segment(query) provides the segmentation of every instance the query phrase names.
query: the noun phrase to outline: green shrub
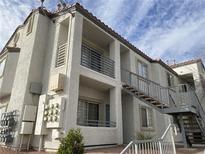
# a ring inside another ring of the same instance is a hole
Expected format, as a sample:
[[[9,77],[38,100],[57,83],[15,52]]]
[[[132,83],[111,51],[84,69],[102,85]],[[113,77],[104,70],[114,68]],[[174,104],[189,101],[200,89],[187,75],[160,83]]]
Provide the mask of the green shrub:
[[[84,152],[84,148],[83,137],[81,133],[80,129],[70,129],[66,137],[61,140],[61,143],[59,148],[57,154],[83,154]]]
[[[139,140],[149,140],[153,138],[154,137],[150,134],[149,134],[142,132],[138,132],[137,135],[136,139]]]

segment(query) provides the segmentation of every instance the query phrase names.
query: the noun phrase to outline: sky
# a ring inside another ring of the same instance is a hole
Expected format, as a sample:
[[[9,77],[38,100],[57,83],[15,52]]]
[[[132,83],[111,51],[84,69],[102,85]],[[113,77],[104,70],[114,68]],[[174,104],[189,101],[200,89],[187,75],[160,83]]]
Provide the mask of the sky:
[[[66,2],[71,4],[77,2],[81,3],[84,7],[94,14],[98,18],[117,32],[146,54],[156,59],[160,58],[171,65],[174,61],[179,62],[197,58],[201,58],[205,61],[205,0],[81,0],[77,1],[73,0],[65,0]],[[18,25],[22,24],[28,14],[31,10],[40,6],[40,0],[0,0],[0,51],[2,49]],[[57,0],[45,0],[44,4],[47,9],[54,10],[56,9]]]

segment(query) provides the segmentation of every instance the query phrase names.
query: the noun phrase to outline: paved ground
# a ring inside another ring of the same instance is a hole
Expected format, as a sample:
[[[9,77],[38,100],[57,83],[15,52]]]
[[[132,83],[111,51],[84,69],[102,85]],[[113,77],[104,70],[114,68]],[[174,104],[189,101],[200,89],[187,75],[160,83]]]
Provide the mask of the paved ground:
[[[204,150],[205,148],[194,148],[190,149],[178,148],[177,150],[177,154],[205,154]]]
[[[101,149],[91,150],[87,151],[86,154],[118,154],[122,151],[123,147],[121,145],[120,147],[114,148]],[[177,148],[177,154],[205,154],[204,151],[205,148],[199,147],[195,148],[187,149],[181,148]]]
[[[124,147],[125,146],[120,146],[112,148],[107,148],[91,150],[86,150],[85,154],[119,154],[120,152]],[[181,148],[177,148],[177,154],[205,154],[204,151],[205,148],[199,147],[195,147],[197,148],[187,149]],[[2,148],[0,148],[0,154],[55,154],[53,153],[37,152],[33,151],[29,152],[17,152]]]

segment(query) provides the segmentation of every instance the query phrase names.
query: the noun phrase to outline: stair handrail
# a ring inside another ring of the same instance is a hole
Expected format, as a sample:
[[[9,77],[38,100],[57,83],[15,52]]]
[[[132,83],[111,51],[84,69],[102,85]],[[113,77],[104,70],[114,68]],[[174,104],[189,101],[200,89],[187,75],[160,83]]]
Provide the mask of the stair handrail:
[[[205,134],[205,126],[204,128],[205,122],[205,112],[202,106],[198,97],[198,96],[194,90],[193,89],[193,94],[194,94],[197,100],[198,106],[197,107],[198,111],[198,115],[200,116],[202,120],[204,125],[203,125],[202,129],[204,136]],[[202,112],[202,113],[201,114],[201,112]],[[199,122],[198,121],[198,123],[199,123]],[[201,127],[201,126],[200,125],[200,127]]]
[[[121,70],[125,71],[138,77],[142,79],[143,80],[148,81],[157,85],[161,87],[161,88],[170,89],[169,87],[165,87],[156,82],[142,76],[136,73],[130,71],[130,70],[123,68],[121,68]]]
[[[158,149],[160,153],[166,153],[162,150],[166,150],[167,149],[162,146],[167,146],[163,144],[163,142],[169,131],[173,131],[171,129],[174,125],[170,123],[166,129],[165,131],[160,138],[153,139],[149,140],[136,140],[132,141],[124,148],[120,154],[126,154],[130,149],[132,152],[132,149],[134,153],[138,150],[140,150],[136,147],[134,146],[137,144],[145,144],[145,146],[147,145],[151,146],[151,142],[152,143],[154,144],[154,148],[156,148],[157,145],[158,147]],[[173,154],[176,154],[175,146],[173,137],[171,140],[172,140]],[[149,151],[149,148],[148,149]]]
[[[138,74],[130,71],[130,70],[123,68],[121,68],[121,72],[122,82],[131,86],[135,85],[137,89],[138,88],[139,91],[143,92],[156,99],[157,99],[165,104],[170,105],[169,95],[170,91],[173,91],[175,93],[177,92],[172,88],[163,86],[158,83],[153,81]],[[139,87],[140,86],[142,87]]]
[[[202,106],[198,96],[196,93],[195,89],[189,85],[188,86],[190,90],[191,93],[192,91],[192,95],[193,93],[196,99],[196,101],[193,101],[196,106],[198,110],[201,110],[197,113],[201,114],[199,115],[202,116],[203,121],[205,122],[205,112]]]
[[[191,99],[192,107],[195,107],[197,112],[198,117],[199,116],[203,123],[204,124],[203,127],[202,127],[200,122],[196,119],[199,125],[200,125],[201,131],[202,129],[204,136],[205,134],[205,126],[204,128],[205,122],[205,112],[202,106],[198,96],[196,93],[195,89],[188,84],[179,84],[182,85],[186,85],[188,87],[188,91],[186,92],[189,92],[190,96],[192,100]],[[179,86],[180,85],[176,86],[179,87]]]
[[[173,125],[174,128],[174,125],[170,123],[163,134],[160,139],[163,140],[166,136],[168,132]]]
[[[199,105],[201,109],[201,110],[204,114],[205,117],[205,112],[198,97],[198,96],[194,90],[193,89],[193,94],[194,94],[197,100],[197,102]],[[204,118],[204,120],[205,120],[205,119]]]
[[[176,104],[174,99],[170,92],[169,93],[169,98],[171,99],[172,103],[173,106],[176,107]],[[175,95],[176,93],[177,92],[171,89],[173,91],[174,91]],[[170,103],[170,102],[169,101],[169,103]]]

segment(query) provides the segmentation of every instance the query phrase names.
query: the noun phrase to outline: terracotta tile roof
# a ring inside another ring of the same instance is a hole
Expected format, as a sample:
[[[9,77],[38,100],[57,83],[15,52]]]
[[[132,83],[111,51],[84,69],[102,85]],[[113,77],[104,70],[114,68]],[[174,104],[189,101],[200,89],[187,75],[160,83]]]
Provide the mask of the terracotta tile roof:
[[[168,65],[160,59],[156,59],[158,60],[152,60],[152,63],[158,63],[162,66],[164,67],[169,71],[173,73],[174,75],[178,76],[178,74]]]
[[[191,60],[190,60],[178,63],[171,65],[170,66],[171,68],[175,68],[183,66],[192,64],[197,63],[201,63],[203,66],[204,67],[203,63],[201,59],[193,59]]]

